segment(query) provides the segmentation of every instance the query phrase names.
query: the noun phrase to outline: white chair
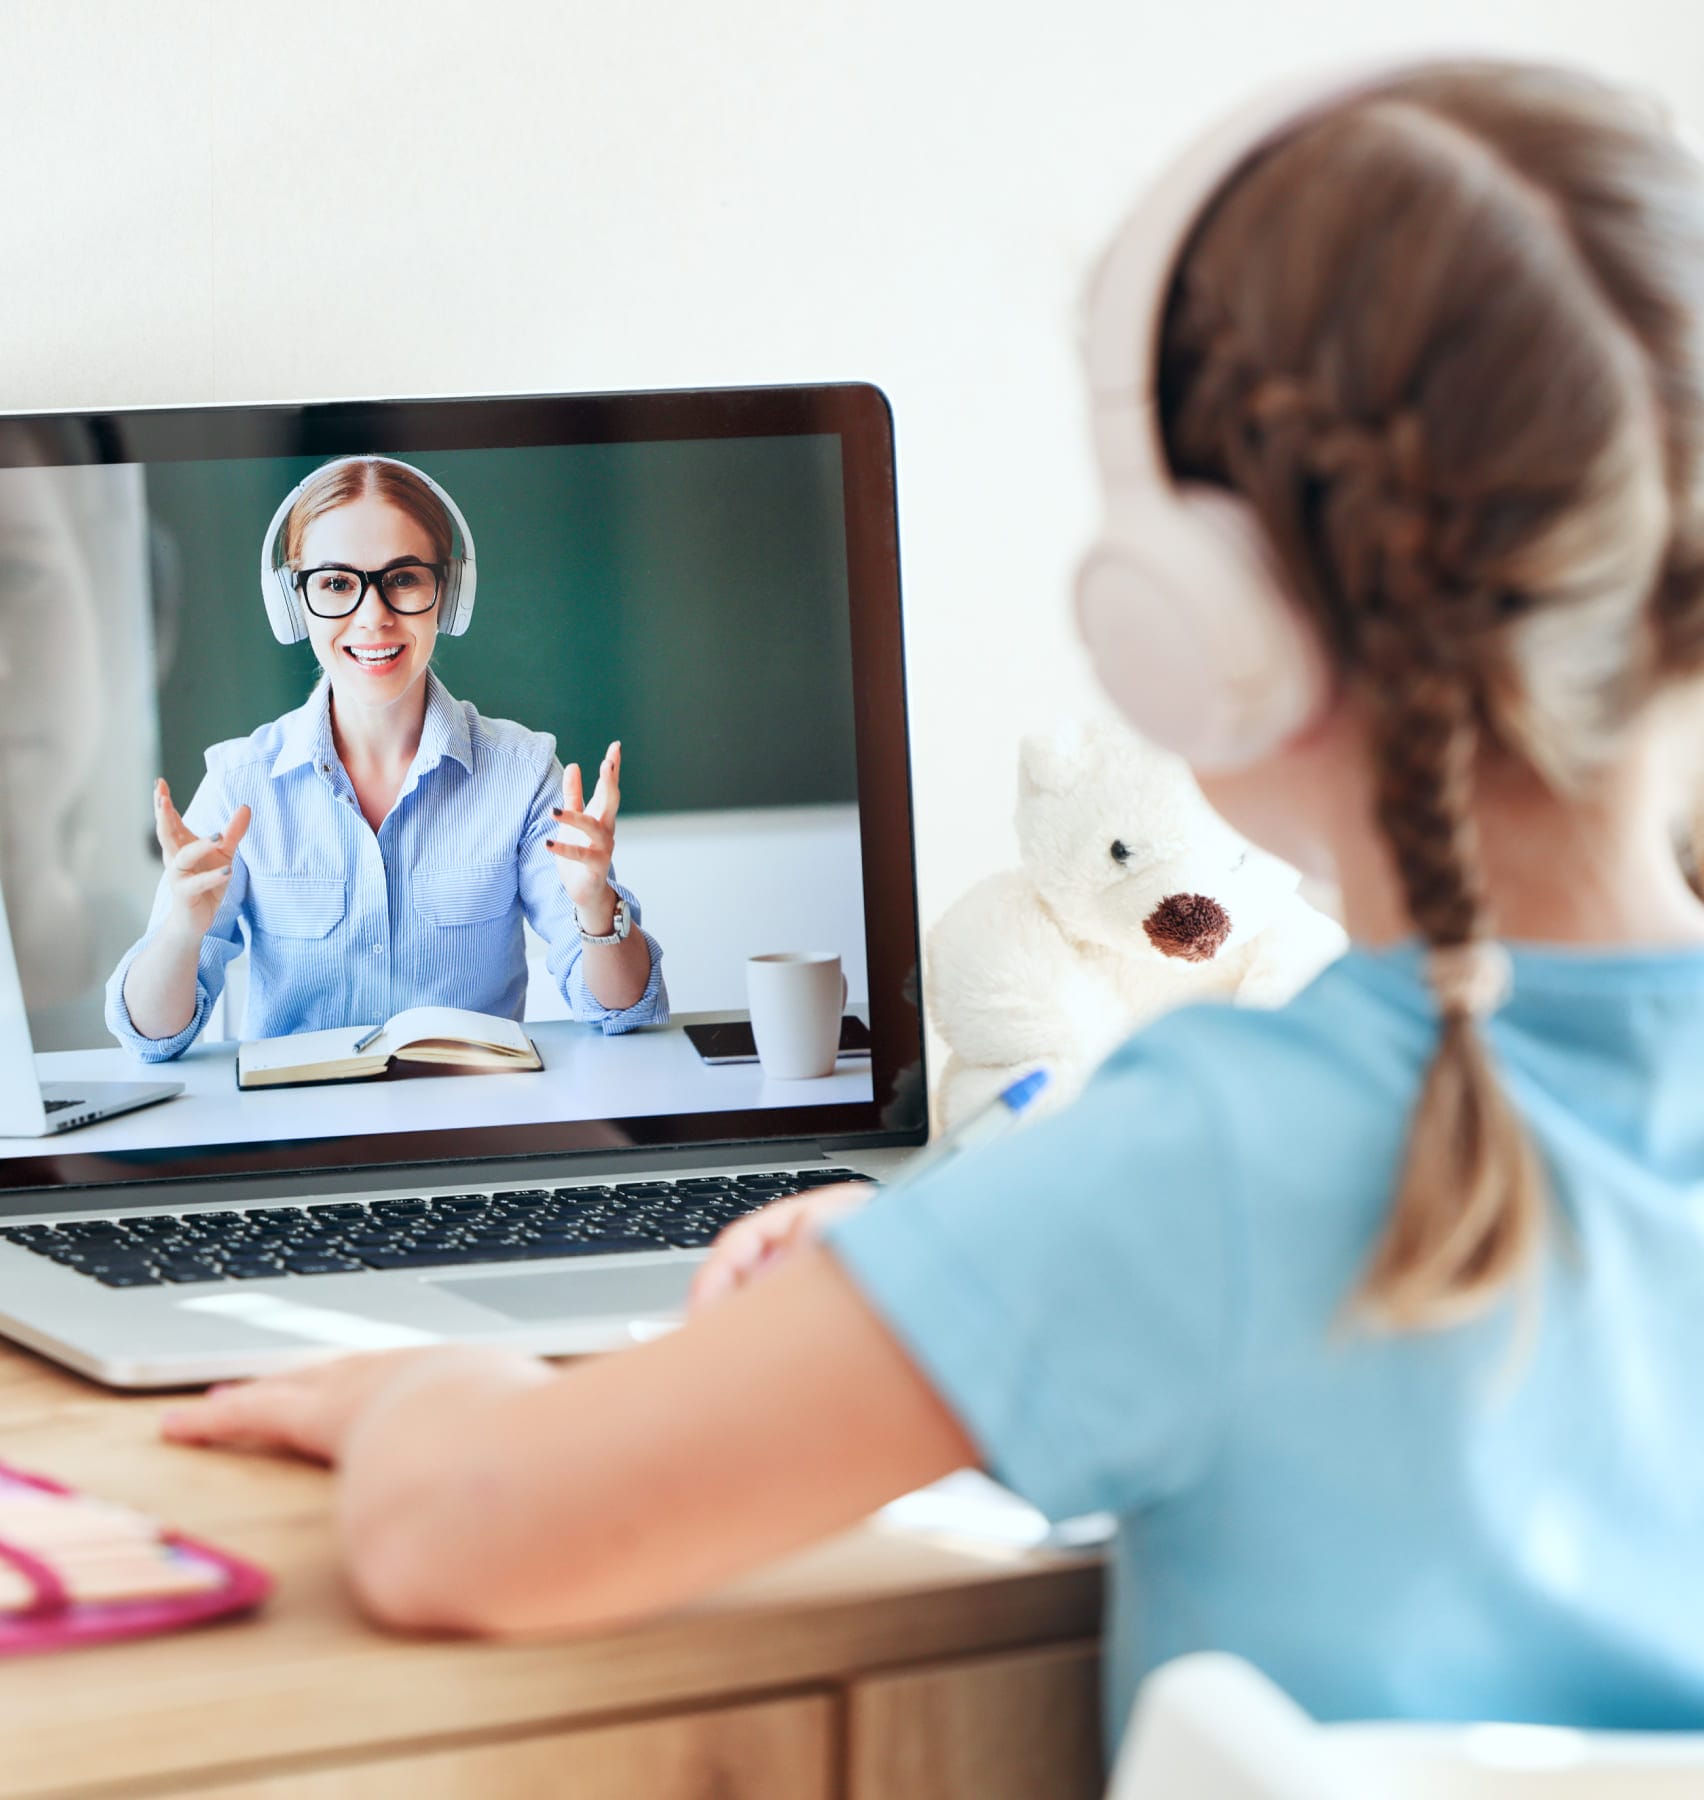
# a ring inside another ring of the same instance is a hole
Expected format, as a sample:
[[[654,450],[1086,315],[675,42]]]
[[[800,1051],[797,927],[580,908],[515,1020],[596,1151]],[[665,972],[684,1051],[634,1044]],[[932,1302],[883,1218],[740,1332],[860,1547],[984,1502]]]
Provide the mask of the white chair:
[[[1203,1654],[1177,1659],[1144,1681],[1106,1800],[1447,1800],[1673,1800],[1704,1795],[1704,1734],[1590,1732],[1550,1726],[1483,1724],[1445,1726],[1397,1723],[1319,1725],[1253,1666],[1229,1655]]]

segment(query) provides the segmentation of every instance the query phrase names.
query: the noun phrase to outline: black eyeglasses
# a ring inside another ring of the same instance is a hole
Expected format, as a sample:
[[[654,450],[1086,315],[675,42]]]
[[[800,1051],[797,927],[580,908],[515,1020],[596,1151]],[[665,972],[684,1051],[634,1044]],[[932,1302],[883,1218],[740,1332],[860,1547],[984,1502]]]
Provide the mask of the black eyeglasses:
[[[393,563],[380,570],[364,571],[344,565],[327,565],[295,572],[293,580],[309,611],[320,618],[343,618],[358,610],[370,586],[376,589],[385,605],[394,613],[408,615],[428,612],[436,605],[447,565],[411,560]]]

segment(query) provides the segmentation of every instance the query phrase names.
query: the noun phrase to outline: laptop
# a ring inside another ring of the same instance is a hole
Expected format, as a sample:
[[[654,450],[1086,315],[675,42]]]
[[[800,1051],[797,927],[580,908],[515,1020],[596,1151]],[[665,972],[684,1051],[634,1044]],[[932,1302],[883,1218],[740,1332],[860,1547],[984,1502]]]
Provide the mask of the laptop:
[[[835,1181],[889,1179],[927,1136],[891,417],[874,387],[827,386],[171,409],[0,417],[0,1016],[0,1334],[117,1388],[159,1388],[270,1372],[343,1351],[455,1340],[505,1342],[547,1355],[615,1348],[672,1329],[716,1232],[768,1200]],[[287,501],[342,457],[399,463],[448,502],[448,555],[383,590],[412,608],[425,581],[456,604],[440,618],[420,751],[393,809],[375,831],[344,792],[312,649],[288,631]],[[610,741],[623,743],[613,875],[660,954],[660,980],[630,1012],[588,1006],[565,963],[559,914],[511,829],[517,771],[535,781],[542,733],[591,775]],[[143,1038],[129,1016],[125,972],[164,914],[152,794],[158,776],[202,836],[244,781],[254,817],[200,952],[195,1016],[178,1039]],[[544,1065],[534,1072],[394,1062],[379,1076],[244,1091],[234,1079],[239,1043],[312,1029],[367,1030],[412,1007],[470,1004],[516,1019]],[[851,1049],[824,1075],[790,1081],[701,1053],[687,1027],[746,1024],[745,959],[782,951],[839,958]],[[54,1137],[40,1097],[81,1099]]]
[[[0,890],[0,1139],[43,1136],[66,1131],[170,1098],[182,1091],[181,1082],[121,1082],[43,1083],[38,1079],[24,995],[5,915],[4,894]]]

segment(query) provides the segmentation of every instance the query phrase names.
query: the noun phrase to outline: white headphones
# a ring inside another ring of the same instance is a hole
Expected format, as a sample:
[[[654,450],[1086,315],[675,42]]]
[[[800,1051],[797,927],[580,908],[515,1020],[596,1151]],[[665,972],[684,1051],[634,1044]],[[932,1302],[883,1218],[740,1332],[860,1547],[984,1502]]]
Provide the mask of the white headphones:
[[[423,481],[444,506],[456,533],[437,608],[439,632],[452,637],[465,633],[473,612],[476,587],[475,548],[464,518],[452,497],[424,471],[396,459],[377,455],[355,455],[332,460],[297,483],[277,509],[262,541],[260,568],[261,589],[269,623],[277,640],[285,645],[302,641],[307,635],[306,613],[285,554],[284,530],[290,511],[305,486],[329,469],[347,463],[382,463],[406,470]]]
[[[1175,267],[1195,222],[1229,176],[1254,153],[1311,117],[1397,76],[1443,60],[1435,54],[1313,75],[1263,92],[1193,143],[1138,204],[1112,242],[1091,285],[1085,349],[1094,433],[1106,507],[1100,535],[1079,566],[1076,591],[1077,626],[1106,692],[1142,732],[1204,771],[1229,771],[1256,763],[1317,721],[1330,699],[1332,679],[1322,642],[1289,593],[1266,535],[1249,503],[1221,488],[1173,479],[1162,439],[1157,390],[1160,338]]]

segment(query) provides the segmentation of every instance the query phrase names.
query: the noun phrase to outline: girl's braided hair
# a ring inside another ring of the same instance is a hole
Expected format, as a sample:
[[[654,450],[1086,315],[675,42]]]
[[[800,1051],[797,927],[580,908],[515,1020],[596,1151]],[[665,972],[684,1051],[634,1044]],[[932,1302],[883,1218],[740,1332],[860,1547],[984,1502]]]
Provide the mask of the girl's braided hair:
[[[1585,76],[1539,67],[1459,62],[1415,71],[1308,122],[1253,159],[1222,189],[1185,246],[1161,341],[1160,397],[1168,453],[1177,476],[1230,486],[1256,508],[1294,588],[1374,723],[1376,814],[1429,962],[1442,1016],[1441,1038],[1415,1114],[1398,1196],[1359,1296],[1372,1316],[1399,1327],[1445,1323],[1487,1300],[1532,1259],[1544,1220],[1544,1187],[1537,1158],[1486,1053],[1473,986],[1493,937],[1469,802],[1482,755],[1517,758],[1560,794],[1581,793],[1618,752],[1628,727],[1657,691],[1704,670],[1704,189],[1698,165],[1651,109]]]

